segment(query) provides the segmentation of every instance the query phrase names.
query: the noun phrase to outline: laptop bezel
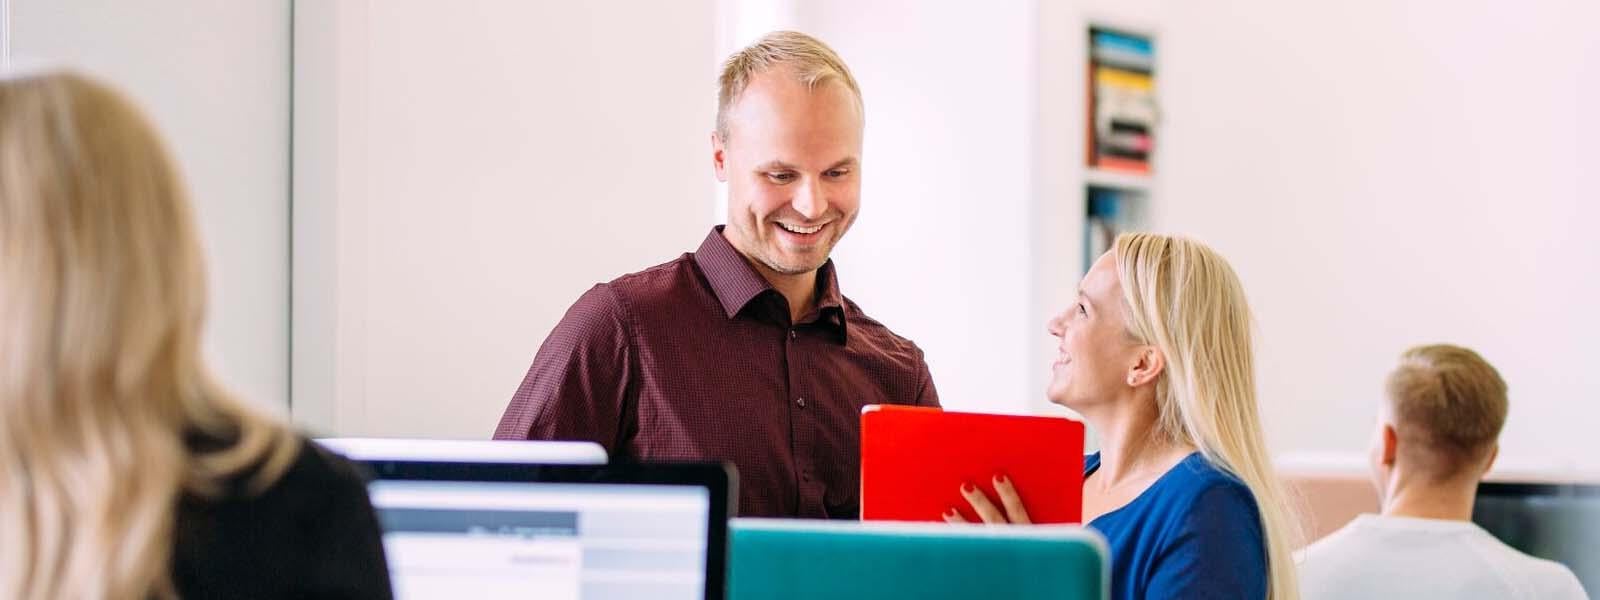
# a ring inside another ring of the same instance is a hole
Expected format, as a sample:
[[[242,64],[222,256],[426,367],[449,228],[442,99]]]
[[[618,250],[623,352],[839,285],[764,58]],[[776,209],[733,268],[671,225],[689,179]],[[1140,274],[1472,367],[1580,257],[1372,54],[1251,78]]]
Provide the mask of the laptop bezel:
[[[531,464],[398,460],[356,460],[366,472],[369,481],[425,481],[661,485],[697,486],[709,489],[709,499],[704,596],[705,600],[723,600],[727,575],[728,523],[735,500],[737,477],[729,465],[715,462],[575,464]]]

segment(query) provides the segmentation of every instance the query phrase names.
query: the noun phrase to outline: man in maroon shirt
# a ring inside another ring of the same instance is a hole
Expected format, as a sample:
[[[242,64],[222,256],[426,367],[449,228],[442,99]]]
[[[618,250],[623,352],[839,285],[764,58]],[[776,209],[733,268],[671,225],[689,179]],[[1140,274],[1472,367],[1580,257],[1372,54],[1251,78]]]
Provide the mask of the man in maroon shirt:
[[[593,287],[574,304],[544,342],[494,434],[496,439],[592,440],[601,444],[618,460],[727,460],[739,468],[740,515],[857,518],[859,505],[859,413],[865,404],[939,405],[921,349],[868,316],[841,294],[829,253],[855,220],[859,205],[863,109],[857,84],[838,55],[818,40],[794,32],[776,32],[728,58],[721,75],[717,124],[711,138],[715,175],[729,186],[728,224],[712,230],[698,250],[670,262]]]

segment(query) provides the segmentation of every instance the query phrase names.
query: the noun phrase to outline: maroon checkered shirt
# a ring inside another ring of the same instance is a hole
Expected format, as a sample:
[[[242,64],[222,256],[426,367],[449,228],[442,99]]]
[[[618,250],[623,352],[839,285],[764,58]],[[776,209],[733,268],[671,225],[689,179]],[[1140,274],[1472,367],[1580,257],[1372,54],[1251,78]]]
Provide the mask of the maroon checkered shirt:
[[[831,261],[818,270],[818,307],[791,326],[787,303],[722,236],[720,227],[714,229],[695,253],[591,288],[573,305],[544,342],[499,423],[495,439],[593,440],[617,458],[640,460],[728,460],[739,468],[739,515],[856,519],[859,507],[859,414],[868,403],[938,406],[937,395],[920,348],[864,314],[857,305],[841,295]]]

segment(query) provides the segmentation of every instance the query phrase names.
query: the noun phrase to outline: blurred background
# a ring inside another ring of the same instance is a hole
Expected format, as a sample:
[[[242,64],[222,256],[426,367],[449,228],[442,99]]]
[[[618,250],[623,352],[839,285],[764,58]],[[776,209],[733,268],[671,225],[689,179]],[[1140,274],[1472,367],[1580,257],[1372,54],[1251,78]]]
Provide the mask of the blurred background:
[[[207,242],[212,288],[208,349],[223,379],[256,402],[288,413],[316,435],[487,438],[545,335],[583,289],[691,251],[724,214],[709,150],[720,58],[771,29],[796,29],[821,37],[843,55],[861,84],[867,109],[862,215],[836,252],[843,292],[923,348],[948,409],[1064,415],[1042,396],[1054,345],[1044,321],[1065,307],[1085,266],[1117,230],[1148,229],[1193,235],[1221,250],[1241,274],[1258,320],[1258,374],[1270,445],[1283,460],[1358,465],[1371,432],[1384,376],[1407,346],[1446,341],[1478,349],[1510,381],[1512,408],[1501,449],[1501,469],[1600,474],[1600,350],[1600,244],[1592,234],[1600,220],[1600,3],[1584,0],[1285,3],[1272,0],[915,2],[910,0],[454,1],[390,0],[1,0],[4,61],[57,60],[117,84],[144,106],[165,133],[188,178]]]

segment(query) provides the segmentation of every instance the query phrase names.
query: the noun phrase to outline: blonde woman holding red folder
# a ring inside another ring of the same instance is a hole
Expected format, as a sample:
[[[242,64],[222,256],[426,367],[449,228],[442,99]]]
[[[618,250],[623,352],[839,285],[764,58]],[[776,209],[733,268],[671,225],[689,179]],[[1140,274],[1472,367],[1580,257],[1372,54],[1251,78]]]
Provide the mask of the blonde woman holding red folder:
[[[1228,263],[1208,246],[1180,237],[1142,233],[1119,236],[1114,250],[1099,258],[1080,283],[1076,301],[1050,323],[1050,333],[1061,340],[1048,391],[1051,401],[1077,411],[1099,435],[1101,451],[1085,458],[1084,522],[1106,536],[1112,553],[1112,598],[1298,598],[1298,588],[1290,552],[1297,536],[1284,493],[1273,471],[1261,431],[1254,380],[1250,313],[1240,282]],[[970,483],[961,491],[986,523],[1028,523],[1024,501],[1005,477],[996,477],[998,504]],[[953,509],[945,519],[962,520]]]

